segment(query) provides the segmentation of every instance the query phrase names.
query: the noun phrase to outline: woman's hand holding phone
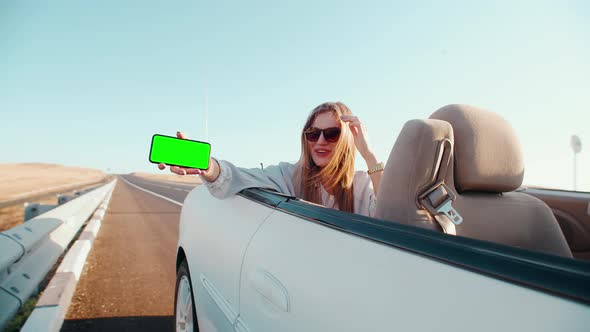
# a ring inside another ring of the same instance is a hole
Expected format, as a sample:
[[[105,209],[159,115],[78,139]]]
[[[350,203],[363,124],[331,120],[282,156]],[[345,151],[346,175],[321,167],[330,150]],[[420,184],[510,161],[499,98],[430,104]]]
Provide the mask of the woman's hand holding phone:
[[[205,170],[175,166],[171,166],[170,169],[171,172],[179,175],[186,175],[190,174],[199,175],[207,181],[212,182],[216,180],[219,175],[220,169],[218,164],[213,158],[209,158],[209,169]],[[176,136],[181,139],[187,139],[187,137],[182,133],[178,131]],[[161,162],[158,166],[159,170],[164,170],[167,165]]]

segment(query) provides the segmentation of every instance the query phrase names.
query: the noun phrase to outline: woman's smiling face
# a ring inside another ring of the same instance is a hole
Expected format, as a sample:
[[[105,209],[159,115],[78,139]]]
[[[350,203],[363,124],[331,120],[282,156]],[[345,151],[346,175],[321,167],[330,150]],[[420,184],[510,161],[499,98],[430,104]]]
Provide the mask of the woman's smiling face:
[[[326,166],[332,158],[334,149],[337,143],[338,142],[328,142],[325,138],[323,132],[316,142],[307,141],[307,142],[312,159],[317,166],[322,167]],[[337,116],[334,112],[325,112],[317,115],[312,123],[311,127],[322,129],[337,127],[340,127],[340,122]]]

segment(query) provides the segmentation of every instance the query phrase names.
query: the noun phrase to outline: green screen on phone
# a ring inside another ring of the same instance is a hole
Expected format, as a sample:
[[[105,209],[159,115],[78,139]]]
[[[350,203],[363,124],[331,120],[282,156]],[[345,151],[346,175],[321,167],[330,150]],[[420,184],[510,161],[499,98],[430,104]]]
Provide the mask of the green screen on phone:
[[[209,167],[209,163],[211,146],[210,143],[184,139],[156,134],[152,138],[149,160],[153,163],[162,163],[170,165],[201,169],[205,170]]]

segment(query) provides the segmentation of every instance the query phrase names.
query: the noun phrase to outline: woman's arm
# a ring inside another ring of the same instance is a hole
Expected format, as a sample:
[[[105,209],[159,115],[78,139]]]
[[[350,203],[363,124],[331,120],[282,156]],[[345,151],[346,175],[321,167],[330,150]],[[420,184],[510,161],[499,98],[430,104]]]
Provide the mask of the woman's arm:
[[[190,174],[199,175],[204,181],[204,183],[212,195],[218,198],[226,198],[232,196],[244,189],[256,187],[272,189],[288,195],[294,195],[294,190],[292,180],[295,165],[287,163],[280,163],[279,165],[266,167],[264,170],[257,168],[247,169],[234,166],[232,163],[225,161],[219,161],[211,157],[208,170],[193,169],[175,166],[170,167],[170,171],[179,175],[185,175]],[[178,132],[176,136],[183,139],[187,139],[182,133]],[[165,169],[166,165],[160,164],[159,169]]]
[[[355,146],[365,161],[369,170],[370,170],[379,164],[374,154],[368,145],[367,132],[365,127],[356,116],[350,115],[342,115],[341,120],[349,124],[349,125],[354,137]],[[377,196],[382,173],[382,171],[377,171],[370,174],[375,196]]]
[[[287,163],[265,167],[264,170],[257,168],[246,168],[238,167],[227,161],[221,160],[216,161],[219,166],[219,175],[213,182],[205,182],[206,187],[213,196],[223,199],[234,195],[244,189],[249,188],[265,188],[273,190],[289,195],[295,196],[292,179],[295,165]]]
[[[220,166],[217,160],[212,158],[210,158],[209,165],[209,167],[204,174],[201,174],[201,178],[208,182],[213,182],[219,177],[220,173]]]
[[[382,171],[375,171],[377,172],[372,172],[369,176],[373,185],[374,192],[376,197],[377,197],[380,181],[381,181]],[[370,170],[374,168],[379,164],[376,158],[373,153],[371,153],[366,157],[362,157],[365,159],[367,166],[368,170]]]

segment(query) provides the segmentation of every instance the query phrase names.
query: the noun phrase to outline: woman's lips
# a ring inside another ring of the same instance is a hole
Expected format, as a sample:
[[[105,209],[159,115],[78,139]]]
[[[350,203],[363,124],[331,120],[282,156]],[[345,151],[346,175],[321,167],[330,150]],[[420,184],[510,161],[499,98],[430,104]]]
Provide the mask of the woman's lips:
[[[325,149],[314,149],[314,152],[319,156],[328,156],[331,152],[331,150]]]

